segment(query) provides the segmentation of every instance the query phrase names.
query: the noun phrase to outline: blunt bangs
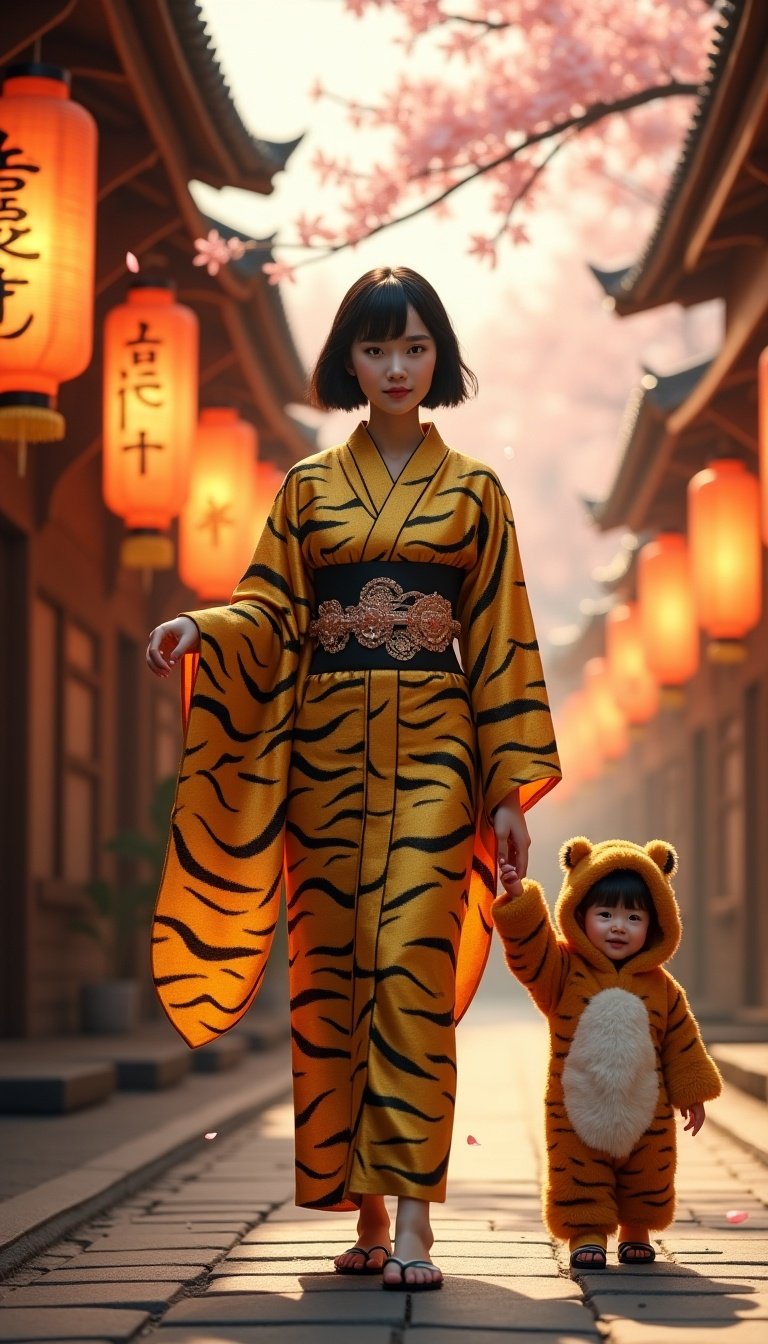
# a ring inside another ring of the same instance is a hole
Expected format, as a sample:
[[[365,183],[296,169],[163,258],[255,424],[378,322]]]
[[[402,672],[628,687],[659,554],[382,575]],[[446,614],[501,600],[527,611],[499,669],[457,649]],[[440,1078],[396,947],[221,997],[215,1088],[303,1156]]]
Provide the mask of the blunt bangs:
[[[365,274],[353,285],[343,299],[310,379],[310,400],[312,405],[326,410],[339,409],[351,410],[367,404],[356,378],[347,367],[354,341],[391,341],[405,334],[409,305],[415,310],[436,345],[436,364],[431,386],[422,404],[427,407],[458,405],[477,391],[477,379],[462,359],[455,333],[443,304],[435,290],[422,276],[406,267],[376,269]]]

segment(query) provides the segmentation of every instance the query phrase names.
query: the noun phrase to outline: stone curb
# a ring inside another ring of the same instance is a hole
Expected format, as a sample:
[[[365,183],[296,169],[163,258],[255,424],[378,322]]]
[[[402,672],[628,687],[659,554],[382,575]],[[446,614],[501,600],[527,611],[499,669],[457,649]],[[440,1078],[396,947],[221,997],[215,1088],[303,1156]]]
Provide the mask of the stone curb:
[[[0,1276],[5,1275],[79,1224],[147,1183],[167,1168],[199,1150],[202,1136],[208,1132],[226,1133],[289,1094],[292,1077],[283,1047],[263,1055],[264,1079],[236,1091],[228,1085],[226,1095],[202,1105],[195,1113],[172,1120],[138,1139],[130,1140],[65,1174],[0,1203]]]

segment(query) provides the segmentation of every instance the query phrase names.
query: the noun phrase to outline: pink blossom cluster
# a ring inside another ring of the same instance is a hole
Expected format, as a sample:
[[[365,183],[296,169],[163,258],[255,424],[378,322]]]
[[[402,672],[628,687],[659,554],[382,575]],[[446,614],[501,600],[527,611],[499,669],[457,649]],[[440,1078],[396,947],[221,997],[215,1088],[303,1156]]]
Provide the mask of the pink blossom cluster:
[[[634,192],[659,195],[665,184],[681,134],[690,117],[691,97],[703,76],[716,12],[706,0],[463,0],[398,0],[394,7],[403,25],[401,43],[407,52],[428,43],[441,60],[440,77],[404,73],[394,76],[387,96],[376,106],[346,105],[352,125],[385,129],[391,142],[388,157],[364,170],[318,151],[314,163],[322,184],[339,188],[341,216],[335,235],[336,245],[350,244],[393,221],[428,208],[471,180],[486,177],[491,189],[487,205],[493,231],[471,237],[470,250],[493,264],[500,239],[523,242],[528,235],[518,213],[531,211],[546,182],[547,163],[562,151],[571,186],[578,187],[599,173],[616,193],[630,181]],[[388,0],[346,0],[347,11],[361,19],[370,10],[384,8]],[[328,239],[328,230],[318,222],[314,231],[301,233],[315,247]]]

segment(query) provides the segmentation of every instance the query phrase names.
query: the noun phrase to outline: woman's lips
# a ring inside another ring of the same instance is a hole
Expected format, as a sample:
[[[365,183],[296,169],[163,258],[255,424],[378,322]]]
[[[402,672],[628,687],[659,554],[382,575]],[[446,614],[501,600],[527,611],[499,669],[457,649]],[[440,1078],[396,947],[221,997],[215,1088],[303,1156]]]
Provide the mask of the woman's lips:
[[[403,388],[386,389],[386,395],[396,400],[401,399],[409,395],[410,389]]]

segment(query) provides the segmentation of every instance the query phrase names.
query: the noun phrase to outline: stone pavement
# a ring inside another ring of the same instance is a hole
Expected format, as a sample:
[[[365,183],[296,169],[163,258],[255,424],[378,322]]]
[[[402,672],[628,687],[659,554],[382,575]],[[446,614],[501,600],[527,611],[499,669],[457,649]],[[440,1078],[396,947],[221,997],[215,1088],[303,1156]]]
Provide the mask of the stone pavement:
[[[435,1209],[435,1258],[448,1277],[441,1293],[383,1293],[378,1278],[349,1279],[329,1273],[331,1257],[354,1240],[354,1218],[293,1208],[291,1107],[282,1101],[223,1137],[200,1139],[195,1151],[138,1192],[78,1228],[12,1273],[0,1287],[0,1341],[119,1341],[137,1338],[155,1344],[429,1344],[573,1344],[606,1340],[613,1344],[763,1344],[768,1335],[768,1170],[757,1158],[708,1122],[696,1138],[680,1133],[679,1218],[659,1240],[655,1266],[619,1267],[611,1253],[608,1271],[570,1278],[563,1246],[553,1245],[539,1219],[542,1069],[546,1048],[543,1024],[529,1016],[513,1019],[508,1003],[492,1012],[480,1003],[460,1031],[460,1084],[448,1204]],[[736,1226],[725,1217],[734,1208],[748,1216]]]

